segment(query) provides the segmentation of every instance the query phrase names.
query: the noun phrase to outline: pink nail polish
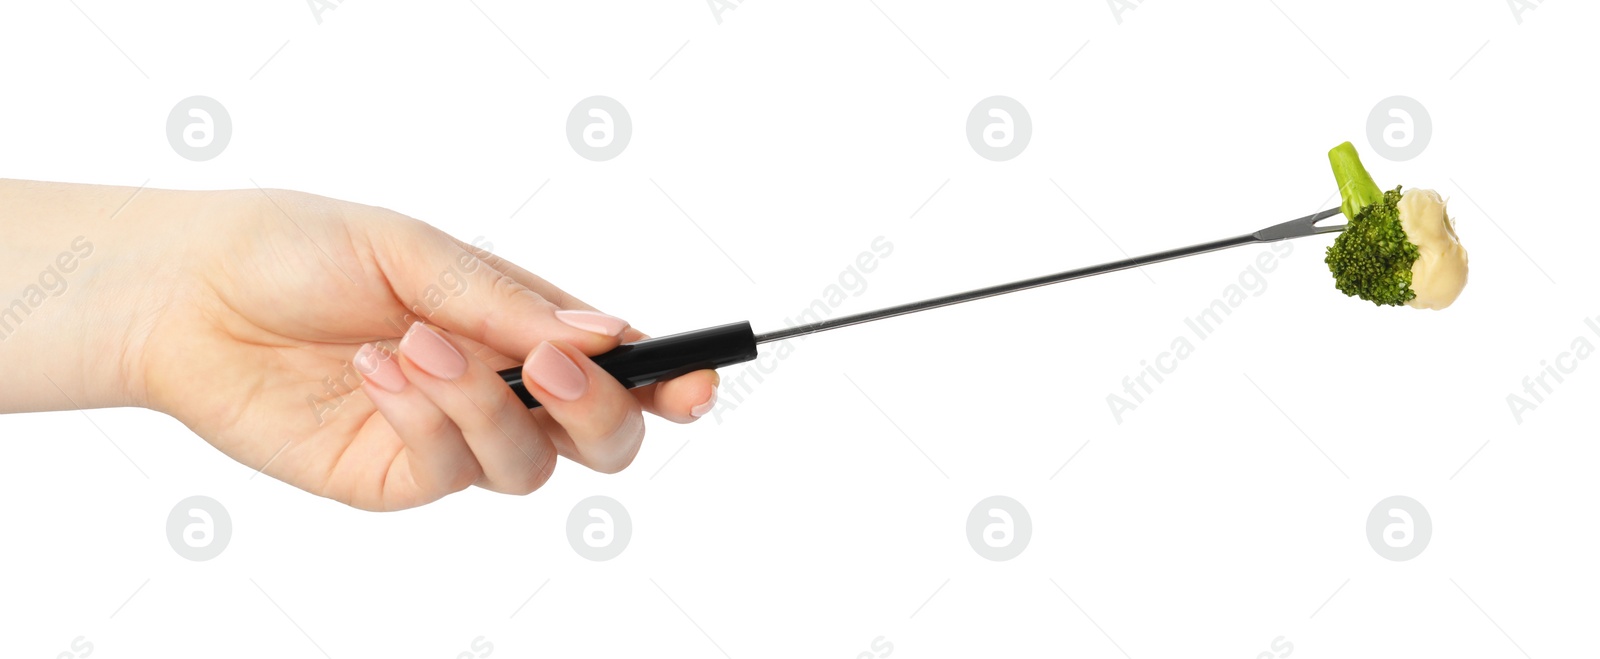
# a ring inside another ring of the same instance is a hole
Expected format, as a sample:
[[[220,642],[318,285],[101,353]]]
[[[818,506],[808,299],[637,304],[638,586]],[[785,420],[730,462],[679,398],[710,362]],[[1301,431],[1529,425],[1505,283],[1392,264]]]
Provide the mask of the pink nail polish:
[[[692,417],[699,418],[710,412],[714,408],[718,398],[718,390],[714,387],[710,396],[705,402],[692,408],[690,413]]]
[[[467,369],[467,361],[450,343],[434,330],[420,322],[413,324],[400,343],[400,352],[421,369],[437,377],[448,380],[453,380],[463,375]]]
[[[567,356],[548,341],[540,344],[532,354],[524,367],[526,373],[533,382],[553,395],[565,401],[573,401],[583,396],[587,389],[587,379],[583,371]]]
[[[365,379],[379,388],[392,393],[399,393],[405,386],[407,381],[399,366],[394,360],[392,355],[371,343],[362,346],[351,362]]]
[[[619,336],[629,325],[626,321],[600,312],[583,310],[559,310],[554,314],[558,320],[570,326],[587,331],[608,336]]]

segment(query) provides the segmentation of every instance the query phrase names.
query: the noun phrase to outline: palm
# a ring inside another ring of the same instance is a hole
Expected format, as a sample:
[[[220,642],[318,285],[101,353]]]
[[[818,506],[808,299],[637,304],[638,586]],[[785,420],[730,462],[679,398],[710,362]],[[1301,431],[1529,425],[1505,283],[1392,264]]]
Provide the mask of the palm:
[[[184,397],[169,411],[234,459],[308,491],[368,509],[394,509],[422,503],[404,458],[402,440],[360,389],[361,377],[349,363],[357,348],[365,342],[397,339],[414,318],[375,263],[375,253],[362,220],[329,221],[324,215],[286,208],[275,217],[267,211],[249,231],[231,226],[221,249],[208,254],[207,281],[186,293],[191,298],[163,317],[167,336],[184,337],[169,352],[194,362],[174,370],[200,382],[184,382]],[[397,224],[385,217],[384,240],[439,239],[418,223]],[[517,363],[476,344],[478,357],[501,369]]]

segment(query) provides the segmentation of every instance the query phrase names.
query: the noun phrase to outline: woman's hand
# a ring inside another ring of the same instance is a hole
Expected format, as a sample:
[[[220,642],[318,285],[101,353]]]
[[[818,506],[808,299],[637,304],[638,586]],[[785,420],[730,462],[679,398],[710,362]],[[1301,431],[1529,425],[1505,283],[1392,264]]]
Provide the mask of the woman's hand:
[[[96,244],[78,292],[47,317],[59,322],[93,318],[82,333],[64,332],[59,350],[87,352],[76,370],[43,366],[74,406],[143,405],[172,415],[236,460],[306,490],[367,510],[394,510],[424,504],[473,484],[502,493],[527,494],[550,478],[558,454],[607,474],[629,466],[645,434],[641,410],[684,423],[710,411],[717,382],[714,371],[702,371],[630,392],[587,358],[644,335],[519,267],[393,211],[298,193],[273,190],[186,192],[0,182],[6,201],[0,223],[28,213],[82,215],[80,233]],[[544,407],[528,411],[495,371],[524,364],[524,382]],[[71,199],[77,187],[96,202],[61,209],[35,196]],[[121,194],[132,198],[113,220],[100,220]],[[28,326],[21,332],[45,334],[49,328]]]

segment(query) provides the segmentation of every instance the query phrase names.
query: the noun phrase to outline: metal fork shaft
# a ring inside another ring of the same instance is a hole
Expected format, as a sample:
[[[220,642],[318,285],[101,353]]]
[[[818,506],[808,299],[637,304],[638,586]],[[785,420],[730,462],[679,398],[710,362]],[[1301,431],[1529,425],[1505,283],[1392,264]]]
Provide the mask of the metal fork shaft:
[[[1340,209],[1334,208],[1264,229],[1254,233],[1125,259],[919,301],[847,316],[843,316],[759,334],[755,337],[758,344],[767,343],[872,321],[1048,285],[1254,243],[1263,243],[1342,230],[1344,226],[1316,227],[1315,223],[1339,213]]]

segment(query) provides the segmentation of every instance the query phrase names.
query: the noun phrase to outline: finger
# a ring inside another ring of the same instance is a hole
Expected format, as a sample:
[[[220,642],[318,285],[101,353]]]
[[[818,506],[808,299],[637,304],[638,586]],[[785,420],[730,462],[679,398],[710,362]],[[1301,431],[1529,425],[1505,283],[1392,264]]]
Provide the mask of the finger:
[[[528,270],[485,249],[453,239],[460,248],[471,253],[488,266],[520,283],[525,287],[564,309],[573,309],[596,310],[593,306],[589,305],[571,294]],[[624,336],[626,341],[638,340]]]
[[[378,255],[380,265],[398,299],[418,318],[484,344],[502,355],[526,355],[542,340],[562,340],[593,355],[616,347],[629,324],[620,319],[588,309],[565,310],[514,279],[480,260],[457,241],[420,222],[415,226],[420,235],[409,232],[384,244]]]
[[[385,488],[386,499],[394,495],[391,510],[430,502],[468,487],[481,476],[480,468],[459,429],[444,412],[408,381],[390,350],[378,344],[366,344],[360,349],[351,362],[364,377],[363,390],[405,446],[390,471],[410,479],[410,494]]]
[[[559,342],[543,342],[531,353],[523,368],[524,380],[530,394],[542,404],[552,422],[558,424],[565,430],[564,437],[556,437],[564,454],[578,462],[603,473],[614,473],[630,465],[642,444],[644,425],[640,403],[621,384],[573,346]]]
[[[679,423],[688,423],[706,415],[715,408],[717,388],[721,378],[710,369],[690,373],[668,381],[637,388],[631,391],[644,410],[654,415]],[[592,306],[541,277],[489,251],[457,240],[460,247],[471,252],[487,265],[564,309],[595,310]],[[630,326],[619,337],[622,343],[631,343],[649,338],[647,334]],[[599,354],[585,351],[589,355]]]
[[[505,356],[483,344],[458,334],[451,334],[451,340],[470,358],[474,358],[482,361],[495,370],[503,370],[514,367],[520,367],[523,355],[518,355],[514,358]]]
[[[494,491],[515,494],[528,494],[542,486],[554,470],[557,455],[554,445],[534,421],[534,417],[494,370],[480,360],[472,359],[447,334],[422,323],[415,323],[400,342],[399,364],[405,377],[448,417],[459,429],[482,471],[481,486]]]
[[[716,371],[707,369],[693,372],[632,391],[648,412],[676,423],[690,423],[711,414],[717,405],[720,376]]]

